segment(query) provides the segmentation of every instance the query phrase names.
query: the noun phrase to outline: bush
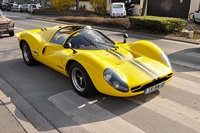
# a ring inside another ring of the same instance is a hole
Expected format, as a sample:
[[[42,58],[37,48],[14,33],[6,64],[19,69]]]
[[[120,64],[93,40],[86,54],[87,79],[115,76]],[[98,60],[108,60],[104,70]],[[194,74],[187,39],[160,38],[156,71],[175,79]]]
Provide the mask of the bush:
[[[177,18],[162,17],[152,16],[133,16],[129,18],[130,24],[131,22],[131,27],[134,29],[143,29],[159,32],[171,33],[176,30],[179,31],[181,31],[184,27],[185,21],[181,19]]]
[[[81,17],[67,16],[63,16],[65,17],[61,17],[55,20],[62,21],[77,23],[78,22],[80,24],[93,25],[107,27],[117,28],[116,27],[119,29],[121,28],[122,29],[126,29],[130,28],[130,23],[128,19],[129,18],[111,18],[95,17]]]
[[[59,11],[64,11],[68,10],[75,5],[75,1],[73,0],[51,0],[51,7]]]
[[[90,3],[94,10],[97,14],[106,15],[107,14],[107,10],[108,2],[107,0],[90,0]]]

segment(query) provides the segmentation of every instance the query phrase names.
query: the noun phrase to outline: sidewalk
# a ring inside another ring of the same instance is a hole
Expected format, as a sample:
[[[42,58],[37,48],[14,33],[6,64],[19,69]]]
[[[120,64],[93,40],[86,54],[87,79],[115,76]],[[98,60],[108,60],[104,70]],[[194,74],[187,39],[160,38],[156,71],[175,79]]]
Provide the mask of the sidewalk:
[[[25,117],[16,107],[10,100],[9,96],[8,98],[0,89],[0,133],[38,133],[38,132],[29,122]]]

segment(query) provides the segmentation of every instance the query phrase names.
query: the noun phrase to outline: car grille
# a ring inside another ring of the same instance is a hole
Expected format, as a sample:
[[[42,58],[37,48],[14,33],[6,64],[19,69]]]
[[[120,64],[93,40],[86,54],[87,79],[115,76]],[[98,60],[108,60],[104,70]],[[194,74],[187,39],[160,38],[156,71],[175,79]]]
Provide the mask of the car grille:
[[[143,91],[147,88],[155,85],[167,80],[172,77],[172,72],[170,75],[169,73],[166,77],[160,78],[156,79],[158,80],[153,80],[152,82],[147,84],[143,86],[138,86],[131,88],[131,91],[134,92],[138,92]]]
[[[0,24],[0,29],[7,28],[8,26],[8,24]]]

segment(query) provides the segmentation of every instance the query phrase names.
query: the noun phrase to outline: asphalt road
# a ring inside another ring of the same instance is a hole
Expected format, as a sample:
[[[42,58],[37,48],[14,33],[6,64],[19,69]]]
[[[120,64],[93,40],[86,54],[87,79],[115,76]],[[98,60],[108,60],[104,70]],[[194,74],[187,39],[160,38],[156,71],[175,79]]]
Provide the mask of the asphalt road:
[[[127,133],[136,132],[159,133],[163,132],[176,133],[195,133],[200,132],[200,58],[200,46],[186,43],[165,40],[161,39],[130,35],[128,41],[134,41],[142,39],[147,39],[155,43],[163,49],[169,57],[175,72],[175,75],[171,81],[158,91],[154,92],[150,94],[127,98],[120,98],[108,96],[101,94],[88,98],[84,98],[79,96],[74,92],[69,79],[57,72],[43,65],[31,67],[26,66],[22,58],[21,52],[18,47],[17,38],[4,35],[0,37],[0,74],[1,82],[0,87],[5,94],[10,97],[12,101],[33,125],[39,132],[58,132],[75,133],[79,132],[83,133],[92,132],[108,132],[106,133],[115,132]],[[15,21],[16,27],[15,33],[25,29],[29,29],[49,27],[59,25],[58,23],[54,23],[29,19],[25,18],[30,15],[23,13],[16,13],[6,12],[7,16]],[[114,40],[122,41],[124,33],[101,30],[107,35]],[[9,84],[9,86],[5,86],[4,82]]]

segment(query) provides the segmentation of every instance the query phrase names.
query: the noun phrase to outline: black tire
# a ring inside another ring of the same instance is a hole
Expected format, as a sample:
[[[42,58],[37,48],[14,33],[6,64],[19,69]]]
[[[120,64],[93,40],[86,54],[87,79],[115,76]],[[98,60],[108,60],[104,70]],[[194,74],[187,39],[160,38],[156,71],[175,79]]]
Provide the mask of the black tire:
[[[29,46],[25,41],[23,42],[22,43],[22,55],[25,62],[28,66],[33,66],[38,64],[38,63],[33,57],[31,53],[31,51]]]
[[[195,17],[193,15],[193,23],[196,23]]]
[[[84,97],[88,97],[93,95],[98,92],[97,91],[92,82],[89,76],[86,71],[79,63],[75,62],[73,62],[70,67],[70,78],[73,86],[76,92],[80,95]]]
[[[12,31],[10,32],[9,33],[10,36],[14,36],[14,31]]]

